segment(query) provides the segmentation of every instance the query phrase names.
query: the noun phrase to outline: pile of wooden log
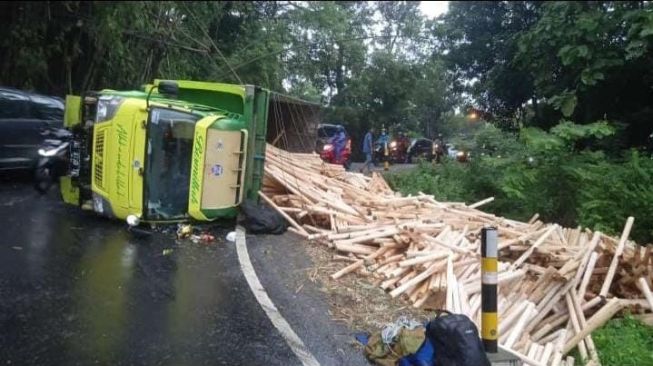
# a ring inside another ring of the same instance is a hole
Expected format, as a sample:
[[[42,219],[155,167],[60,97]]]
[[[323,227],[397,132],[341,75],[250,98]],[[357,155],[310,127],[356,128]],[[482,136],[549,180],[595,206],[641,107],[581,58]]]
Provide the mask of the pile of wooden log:
[[[316,154],[292,154],[268,145],[266,154],[265,177],[260,196],[283,215],[291,224],[290,231],[335,250],[334,259],[349,262],[331,277],[336,279],[350,273],[366,276],[394,297],[403,297],[416,307],[448,310],[466,314],[479,325],[481,313],[480,229],[487,226],[497,227],[499,237],[499,346],[531,365],[573,365],[573,359],[566,355],[574,348],[588,364],[601,364],[590,334],[624,308],[650,317],[653,301],[650,289],[653,277],[653,259],[650,246],[642,248],[628,239],[634,220],[628,217],[621,238],[614,238],[597,231],[579,228],[568,228],[541,222],[536,215],[526,223],[495,216],[477,209],[492,198],[469,205],[459,202],[439,202],[432,195],[421,194],[405,197],[393,192],[379,174],[366,175],[344,171],[342,167],[323,163]]]

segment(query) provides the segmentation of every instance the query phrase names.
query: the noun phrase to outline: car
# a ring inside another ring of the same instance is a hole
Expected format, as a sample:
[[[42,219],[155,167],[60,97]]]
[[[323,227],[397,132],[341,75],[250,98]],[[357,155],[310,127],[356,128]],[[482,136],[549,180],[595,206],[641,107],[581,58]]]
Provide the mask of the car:
[[[407,150],[408,158],[408,163],[415,163],[419,159],[423,159],[428,161],[432,161],[434,157],[434,148],[433,141],[429,139],[425,138],[417,138],[412,140],[410,145]]]
[[[455,159],[456,161],[464,163],[469,161],[470,159],[470,152],[464,149],[460,150],[453,145],[451,144],[446,144],[445,146],[447,153],[447,154],[451,159]]]
[[[62,99],[55,97],[41,95],[5,87],[0,87],[0,170],[29,169],[34,168],[38,159],[38,148],[44,140],[44,131],[53,128],[63,128],[64,104]]]

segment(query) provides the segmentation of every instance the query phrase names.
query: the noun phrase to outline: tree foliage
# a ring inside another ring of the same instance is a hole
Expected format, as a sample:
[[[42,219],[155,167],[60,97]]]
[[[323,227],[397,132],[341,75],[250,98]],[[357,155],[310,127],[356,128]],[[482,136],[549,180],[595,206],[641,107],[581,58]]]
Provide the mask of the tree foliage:
[[[154,78],[189,79],[255,84],[321,103],[327,107],[325,118],[328,122],[345,123],[357,142],[366,126],[401,129],[419,134],[433,135],[446,112],[452,111],[457,98],[452,92],[452,79],[434,46],[438,41],[431,33],[434,23],[423,16],[416,2],[325,2],[254,1],[250,2],[188,2],[176,1],[154,2],[4,2],[0,4],[0,18],[5,26],[0,31],[0,84],[59,95],[103,88],[136,88]]]
[[[649,122],[653,116],[653,91],[650,87],[653,76],[653,5],[649,2],[638,1],[622,2],[504,2],[457,2],[451,5],[451,10],[444,18],[440,30],[445,36],[448,63],[457,75],[459,83],[467,82],[474,84],[466,88],[480,105],[493,113],[496,120],[508,119],[517,124],[524,124],[547,128],[554,127],[562,117],[580,123],[589,123],[599,120],[607,120],[624,124],[626,128],[626,139],[622,140],[625,146],[644,145],[653,128]],[[524,119],[527,110],[531,111],[529,118]]]

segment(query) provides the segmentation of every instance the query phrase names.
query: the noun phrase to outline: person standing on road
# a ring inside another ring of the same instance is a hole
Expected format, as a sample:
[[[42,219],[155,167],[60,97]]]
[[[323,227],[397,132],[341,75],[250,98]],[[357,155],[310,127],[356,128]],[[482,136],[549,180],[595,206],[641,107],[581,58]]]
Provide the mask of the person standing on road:
[[[367,171],[371,171],[370,165],[372,164],[373,141],[373,135],[374,129],[371,127],[366,134],[363,141],[362,150],[366,158],[365,162],[363,166],[360,170],[362,174],[367,167]]]

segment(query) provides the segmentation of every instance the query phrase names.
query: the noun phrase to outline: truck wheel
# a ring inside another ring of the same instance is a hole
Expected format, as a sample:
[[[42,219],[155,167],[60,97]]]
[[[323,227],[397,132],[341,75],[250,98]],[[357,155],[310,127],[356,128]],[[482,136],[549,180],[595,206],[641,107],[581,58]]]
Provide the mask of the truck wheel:
[[[38,192],[42,194],[46,194],[54,182],[53,181],[50,167],[47,165],[43,166],[40,166],[35,170],[34,179],[35,180],[34,187]]]

